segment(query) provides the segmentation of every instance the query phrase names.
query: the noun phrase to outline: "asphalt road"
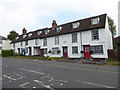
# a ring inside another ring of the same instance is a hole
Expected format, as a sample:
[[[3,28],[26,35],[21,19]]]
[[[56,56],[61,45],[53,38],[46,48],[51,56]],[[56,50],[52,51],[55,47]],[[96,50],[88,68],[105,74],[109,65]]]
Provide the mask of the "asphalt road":
[[[80,68],[64,67],[66,66],[52,64],[47,62],[47,64],[43,63],[37,63],[42,61],[34,60],[17,59],[11,58],[3,58],[2,63],[2,76],[0,79],[1,81],[2,79],[2,88],[23,88],[27,89],[30,88],[45,88],[49,89],[54,90],[54,88],[118,88],[118,73],[116,72],[105,71],[89,69]]]

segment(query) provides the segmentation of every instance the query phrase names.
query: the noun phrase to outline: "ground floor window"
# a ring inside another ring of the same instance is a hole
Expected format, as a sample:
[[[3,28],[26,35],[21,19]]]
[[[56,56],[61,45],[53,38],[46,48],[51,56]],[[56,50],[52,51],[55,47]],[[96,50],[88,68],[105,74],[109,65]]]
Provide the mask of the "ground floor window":
[[[96,46],[91,46],[90,48],[92,52],[92,54],[103,54],[103,45],[98,45]]]
[[[72,54],[78,54],[78,46],[72,46]]]
[[[44,49],[44,54],[47,54],[47,48]]]
[[[59,54],[56,52],[60,49],[57,47],[53,48],[52,49],[52,54]]]

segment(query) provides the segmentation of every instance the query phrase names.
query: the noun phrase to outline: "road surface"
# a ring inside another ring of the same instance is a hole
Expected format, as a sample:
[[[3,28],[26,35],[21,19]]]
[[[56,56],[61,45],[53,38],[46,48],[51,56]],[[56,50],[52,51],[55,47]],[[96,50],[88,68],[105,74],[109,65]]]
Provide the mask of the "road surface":
[[[48,63],[47,61],[44,61],[44,63],[40,60],[35,60],[21,59],[7,58],[3,58],[2,61],[2,78],[1,76],[2,84],[2,88],[25,88],[26,90],[29,88],[46,88],[52,90],[54,90],[54,88],[118,88],[118,72],[107,71],[95,70],[91,69],[77,68],[67,67],[65,66]],[[58,62],[56,63],[60,63],[62,62]]]

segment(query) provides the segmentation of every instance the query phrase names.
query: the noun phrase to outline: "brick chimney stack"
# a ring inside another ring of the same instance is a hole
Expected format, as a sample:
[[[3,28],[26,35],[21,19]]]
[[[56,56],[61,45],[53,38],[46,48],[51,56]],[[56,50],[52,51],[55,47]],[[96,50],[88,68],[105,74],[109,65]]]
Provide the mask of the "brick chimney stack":
[[[24,28],[23,27],[22,33],[24,36],[27,32],[28,31]]]
[[[52,29],[55,29],[57,26],[57,24],[55,20],[53,20],[52,25]]]

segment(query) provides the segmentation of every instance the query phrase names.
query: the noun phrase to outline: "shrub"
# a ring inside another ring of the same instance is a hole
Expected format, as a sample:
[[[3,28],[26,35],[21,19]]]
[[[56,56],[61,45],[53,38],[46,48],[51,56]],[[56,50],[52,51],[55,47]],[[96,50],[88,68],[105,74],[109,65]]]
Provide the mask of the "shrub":
[[[61,51],[59,50],[57,51],[58,55]]]
[[[1,52],[3,57],[12,56],[14,55],[14,51],[12,50],[2,50],[2,52]]]
[[[47,57],[47,60],[53,60],[53,57]]]
[[[49,50],[48,53],[51,53],[51,50]]]

